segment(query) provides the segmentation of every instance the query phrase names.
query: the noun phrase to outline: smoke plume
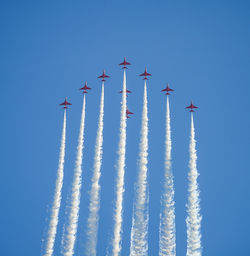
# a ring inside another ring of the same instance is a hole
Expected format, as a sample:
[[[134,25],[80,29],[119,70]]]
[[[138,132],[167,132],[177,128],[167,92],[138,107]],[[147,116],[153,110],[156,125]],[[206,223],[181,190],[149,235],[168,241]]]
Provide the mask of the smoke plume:
[[[101,174],[102,155],[103,151],[102,147],[103,145],[103,129],[104,107],[104,81],[102,84],[102,89],[100,105],[100,111],[98,128],[97,133],[95,149],[94,166],[92,181],[92,184],[90,192],[90,197],[89,214],[87,226],[87,236],[86,251],[86,255],[91,256],[96,255],[96,251],[97,237],[99,217],[100,199],[100,186],[99,181]]]
[[[123,203],[124,181],[125,166],[126,142],[126,119],[127,121],[126,114],[126,72],[124,68],[124,76],[123,83],[121,108],[120,117],[121,115],[120,124],[120,137],[118,153],[117,177],[116,182],[116,199],[115,203],[114,222],[113,246],[113,256],[117,256],[120,254],[121,248],[121,241],[122,229],[123,215],[122,217],[123,211]]]
[[[167,95],[166,118],[166,126],[165,149],[165,166],[164,189],[164,193],[162,197],[161,204],[160,227],[159,235],[160,233],[159,242],[159,256],[176,256],[176,244],[175,223],[174,190],[174,186],[173,175],[171,165],[171,148],[172,146],[171,137],[170,116],[169,99]]]
[[[54,198],[51,211],[50,220],[47,238],[47,242],[44,256],[52,256],[54,248],[55,239],[57,230],[59,212],[61,203],[61,193],[63,184],[64,168],[65,150],[66,130],[66,110],[65,108],[64,115],[62,134],[59,161],[57,173],[56,186],[54,194]]]
[[[187,229],[187,256],[202,256],[201,237],[201,231],[200,233],[201,225],[201,220],[202,218],[200,214],[200,208],[199,201],[200,203],[199,194],[199,190],[197,180],[199,173],[198,173],[196,161],[197,161],[196,146],[195,134],[194,127],[193,117],[193,113],[191,113],[191,128],[190,143],[189,150],[190,154],[189,167],[190,170],[188,176],[189,183],[188,192],[189,192],[187,208],[187,213],[188,215],[186,219]]]
[[[139,168],[138,179],[135,188],[135,197],[132,222],[131,237],[130,252],[130,256],[146,256],[148,252],[148,218],[149,220],[148,211],[148,193],[147,180],[148,146],[148,120],[147,97],[147,88],[146,81],[145,79],[144,90],[143,107],[141,132],[139,160]]]
[[[65,242],[66,244],[64,250],[64,255],[67,256],[72,256],[74,253],[74,247],[75,243],[78,224],[79,211],[80,199],[80,193],[82,182],[82,160],[84,137],[85,115],[85,96],[84,94],[83,102],[81,118],[79,135],[78,140],[77,152],[74,173],[72,188],[69,215],[69,219],[68,226],[66,230]]]

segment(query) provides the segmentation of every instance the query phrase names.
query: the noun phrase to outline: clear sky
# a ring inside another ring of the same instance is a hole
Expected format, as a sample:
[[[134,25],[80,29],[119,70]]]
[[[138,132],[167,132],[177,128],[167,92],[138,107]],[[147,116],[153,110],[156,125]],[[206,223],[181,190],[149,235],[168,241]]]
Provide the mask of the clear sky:
[[[118,65],[125,55],[132,64],[127,73],[127,88],[133,92],[128,99],[128,106],[135,115],[128,121],[126,170],[125,179],[126,187],[124,209],[123,255],[128,256],[132,214],[133,188],[137,170],[140,125],[142,106],[143,82],[138,75],[143,72],[146,65],[152,76],[148,82],[149,122],[149,179],[150,201],[149,240],[149,255],[157,255],[160,197],[164,168],[165,97],[159,92],[168,82],[175,91],[170,97],[173,156],[173,171],[175,178],[176,203],[177,255],[186,255],[186,219],[188,152],[190,125],[190,115],[184,108],[192,99],[199,108],[194,117],[197,138],[199,181],[201,193],[202,233],[203,254],[217,256],[248,255],[250,250],[250,205],[249,201],[250,189],[249,147],[250,143],[249,101],[250,89],[250,2],[242,0],[180,1],[161,0],[157,1],[0,1],[0,44],[1,134],[1,157],[0,186],[1,201],[0,226],[0,254],[8,256],[24,255],[29,256],[40,255],[42,242],[47,223],[48,211],[54,190],[63,117],[63,111],[58,105],[67,95],[72,105],[68,112],[65,170],[62,205],[54,255],[60,255],[60,247],[67,200],[71,187],[79,127],[82,97],[78,90],[82,81],[87,81],[92,90],[87,96],[85,140],[83,167],[83,182],[78,236],[75,255],[83,256],[90,184],[93,168],[94,147],[98,118],[101,84],[96,78],[104,68],[111,77],[105,85],[104,147],[101,183],[101,203],[98,242],[98,255],[104,255],[110,244],[113,226],[112,215],[119,129],[120,90],[122,85],[122,71]]]

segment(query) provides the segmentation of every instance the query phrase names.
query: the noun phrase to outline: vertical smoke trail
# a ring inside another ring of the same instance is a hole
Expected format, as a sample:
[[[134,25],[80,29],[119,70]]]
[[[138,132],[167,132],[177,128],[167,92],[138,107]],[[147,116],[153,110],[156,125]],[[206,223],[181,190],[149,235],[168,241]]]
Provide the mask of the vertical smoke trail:
[[[175,231],[175,219],[174,196],[174,186],[173,175],[171,165],[171,136],[170,117],[169,100],[167,95],[166,119],[166,127],[165,150],[165,170],[164,189],[164,193],[161,202],[162,208],[160,218],[160,227],[159,250],[160,248],[159,255],[162,256],[176,256],[176,247],[175,238],[176,240]]]
[[[121,248],[122,221],[123,207],[123,203],[124,181],[125,164],[126,144],[126,103],[126,69],[124,69],[123,89],[122,94],[121,110],[120,115],[121,115],[120,124],[120,137],[118,153],[119,158],[118,159],[117,173],[116,188],[116,197],[114,217],[114,221],[113,248],[113,256],[117,256],[120,254]]]
[[[201,256],[202,252],[201,241],[201,235],[200,231],[201,225],[201,220],[202,218],[200,214],[199,197],[199,192],[197,180],[199,174],[197,170],[196,162],[197,160],[195,135],[193,117],[193,113],[191,113],[191,124],[190,147],[189,145],[190,156],[189,165],[190,171],[188,175],[189,183],[189,189],[188,187],[189,194],[187,207],[187,211],[188,215],[186,219],[187,229],[187,256]]]
[[[63,180],[64,172],[63,174],[64,166],[65,150],[66,130],[66,108],[64,112],[64,117],[62,134],[60,150],[59,162],[58,166],[57,175],[56,185],[53,203],[51,211],[50,221],[49,225],[46,249],[44,256],[50,256],[53,254],[55,239],[57,229],[59,212],[60,208],[61,200],[61,192],[63,184]]]
[[[147,90],[146,81],[145,79],[144,89],[144,93],[143,108],[142,117],[141,138],[140,142],[139,165],[139,169],[138,180],[135,189],[135,199],[133,213],[132,226],[131,233],[130,256],[146,256],[148,252],[148,244],[147,240],[148,236],[148,199],[147,176],[147,167],[148,159],[147,161],[148,153],[148,120],[147,97]]]
[[[91,256],[96,256],[96,251],[97,237],[99,217],[100,199],[100,188],[99,181],[101,174],[102,155],[103,135],[103,128],[104,106],[104,81],[102,84],[102,89],[100,105],[100,111],[98,128],[97,133],[95,149],[94,166],[94,171],[92,179],[92,185],[90,193],[89,218],[88,216],[87,233],[86,255]]]
[[[66,256],[72,256],[74,253],[74,248],[76,237],[78,222],[79,211],[80,199],[80,191],[82,183],[82,156],[84,137],[85,115],[85,96],[84,94],[83,102],[81,118],[79,135],[78,140],[77,152],[75,164],[74,175],[72,187],[72,191],[71,198],[69,216],[69,221],[68,226],[66,231],[65,242],[66,242],[64,254]]]

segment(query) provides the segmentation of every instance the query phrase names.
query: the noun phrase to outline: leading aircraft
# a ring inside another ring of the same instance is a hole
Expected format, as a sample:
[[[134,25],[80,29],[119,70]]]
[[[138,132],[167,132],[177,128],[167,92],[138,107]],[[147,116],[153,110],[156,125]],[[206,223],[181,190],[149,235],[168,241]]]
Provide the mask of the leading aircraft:
[[[127,69],[127,67],[125,66],[130,65],[132,64],[126,61],[126,57],[124,57],[124,61],[118,65],[123,65],[122,69]]]
[[[68,108],[67,105],[73,105],[67,101],[67,97],[66,97],[64,102],[58,105],[63,106],[64,106],[63,109],[67,109]]]
[[[87,86],[87,82],[85,82],[84,86],[78,90],[83,90],[83,93],[87,93],[87,90],[91,90],[91,88]]]
[[[143,80],[148,80],[147,76],[151,76],[151,74],[147,72],[147,71],[146,67],[144,73],[143,73],[138,76],[144,76]]]
[[[165,92],[167,93],[164,95],[170,95],[169,91],[170,92],[171,91],[175,91],[169,87],[169,84],[167,84],[166,88],[160,91]]]
[[[190,112],[194,112],[193,108],[194,109],[197,109],[198,107],[193,105],[192,100],[190,106],[187,106],[186,109],[191,109]]]
[[[106,75],[105,70],[104,70],[101,76],[97,77],[99,78],[102,78],[101,82],[102,80],[103,82],[106,81],[105,78],[109,78],[111,76]]]

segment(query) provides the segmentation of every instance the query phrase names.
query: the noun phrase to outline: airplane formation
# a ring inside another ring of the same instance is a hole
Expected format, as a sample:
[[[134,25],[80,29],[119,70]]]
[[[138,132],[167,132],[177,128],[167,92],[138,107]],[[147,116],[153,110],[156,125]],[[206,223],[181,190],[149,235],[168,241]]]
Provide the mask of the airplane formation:
[[[162,89],[161,92],[166,92],[165,95],[170,95],[170,92],[175,91],[169,87],[169,84],[167,84],[165,89]],[[87,86],[87,82],[85,82],[84,86],[78,90],[82,90],[84,95],[85,94],[89,92],[87,91],[92,89],[91,88]],[[144,73],[138,75],[143,77],[143,80],[148,80],[148,76],[151,76],[151,74],[147,72],[147,71],[146,67]],[[118,65],[123,66],[122,69],[127,69],[127,65],[131,65],[132,64],[126,61],[126,57],[124,57],[124,61]],[[98,78],[101,78],[101,81],[104,82],[106,81],[105,78],[110,78],[110,76],[106,75],[105,69],[103,72]],[[68,105],[73,105],[67,101],[67,97],[66,97],[64,102],[58,105],[63,106],[63,109],[67,109],[68,107]],[[192,100],[190,105],[185,108],[191,110],[188,112],[196,112],[193,110],[198,108],[198,107],[194,105],[193,106]],[[134,114],[134,113],[129,111],[127,107],[126,113],[126,117],[129,118],[131,117],[129,115]],[[126,90],[126,95],[128,98],[128,93],[132,93],[132,91],[128,90]],[[119,93],[123,93],[122,89]]]

